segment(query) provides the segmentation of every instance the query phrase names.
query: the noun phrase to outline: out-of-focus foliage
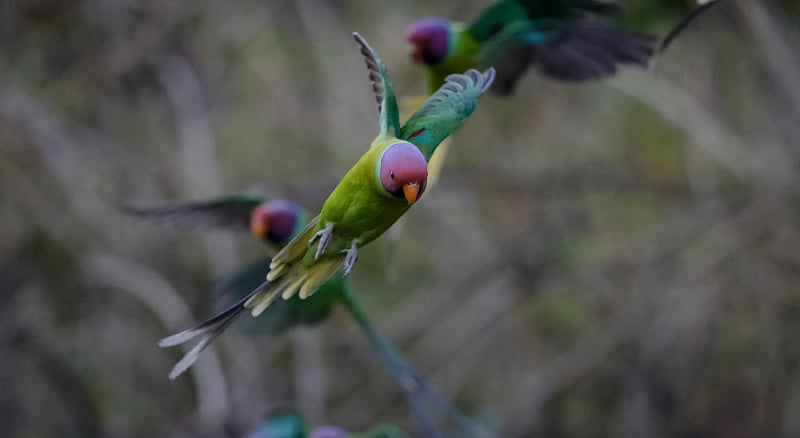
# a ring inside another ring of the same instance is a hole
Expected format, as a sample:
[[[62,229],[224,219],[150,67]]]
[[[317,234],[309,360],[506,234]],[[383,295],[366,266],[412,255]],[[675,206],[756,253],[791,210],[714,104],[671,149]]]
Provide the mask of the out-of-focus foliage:
[[[337,426],[329,425],[322,425],[312,428],[301,413],[287,408],[277,408],[268,414],[267,418],[246,435],[247,438],[406,438],[407,436],[403,431],[394,425],[383,423],[373,427],[362,433],[350,433]]]
[[[402,228],[364,249],[352,278],[373,319],[459,407],[502,436],[791,436],[800,430],[800,282],[798,184],[800,128],[800,17],[796,0],[724,1],[684,33],[649,72],[630,70],[607,82],[576,86],[557,84],[529,74],[511,100],[488,96],[456,136],[439,185],[415,206]],[[12,0],[0,3],[0,392],[0,432],[5,436],[242,436],[276,406],[294,404],[315,424],[334,424],[356,431],[385,420],[418,434],[405,402],[350,320],[340,311],[319,327],[256,340],[229,332],[205,353],[191,374],[171,383],[166,374],[181,352],[156,348],[156,340],[209,314],[211,279],[263,254],[260,244],[219,234],[198,235],[154,226],[117,213],[116,200],[195,199],[255,189],[316,208],[376,134],[377,119],[366,73],[350,32],[361,31],[386,61],[400,97],[424,92],[423,72],[411,65],[402,35],[410,21],[430,14],[469,20],[490,2],[461,6],[450,2],[312,1],[229,2]],[[643,32],[665,32],[682,11],[643,0],[633,0],[623,22]]]

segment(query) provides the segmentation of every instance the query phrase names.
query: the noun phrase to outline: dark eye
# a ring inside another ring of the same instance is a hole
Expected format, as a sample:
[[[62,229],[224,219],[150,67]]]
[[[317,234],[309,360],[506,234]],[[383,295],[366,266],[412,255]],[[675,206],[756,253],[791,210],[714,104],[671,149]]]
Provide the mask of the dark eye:
[[[503,27],[504,26],[500,23],[497,23],[492,26],[492,27],[489,34],[490,37],[495,35],[501,31]]]
[[[394,180],[395,179],[395,175],[394,175],[393,171],[390,171],[390,178]]]

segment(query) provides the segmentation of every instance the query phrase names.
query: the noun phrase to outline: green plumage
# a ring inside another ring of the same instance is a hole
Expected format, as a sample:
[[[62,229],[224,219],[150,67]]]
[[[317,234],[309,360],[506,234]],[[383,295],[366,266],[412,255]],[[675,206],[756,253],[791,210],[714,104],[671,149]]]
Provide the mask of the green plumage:
[[[335,254],[347,248],[353,240],[357,240],[361,246],[369,243],[385,231],[411,207],[405,200],[392,197],[382,188],[377,177],[378,162],[384,152],[392,144],[401,141],[395,137],[379,138],[372,143],[370,148],[345,175],[323,205],[315,231],[319,231],[331,222],[334,226],[335,232],[331,240],[327,253]]]
[[[446,83],[424,103],[421,109],[411,116],[405,125],[399,129],[399,112],[388,72],[376,53],[361,36],[355,33],[356,41],[360,44],[377,98],[380,121],[379,133],[368,150],[345,175],[327,199],[319,216],[310,222],[308,227],[273,258],[267,278],[270,283],[265,290],[254,294],[244,305],[252,309],[253,316],[260,314],[278,296],[288,299],[298,290],[301,298],[309,296],[339,269],[345,259],[345,251],[363,246],[381,235],[409,209],[408,203],[387,193],[381,185],[378,174],[380,159],[389,147],[403,140],[411,142],[421,151],[426,160],[430,159],[437,146],[451,133],[461,125],[474,110],[477,99],[490,85],[494,77],[492,68],[483,74],[473,70],[446,78]],[[330,240],[322,252],[318,246],[314,250],[309,240],[330,229]]]
[[[446,78],[446,83],[428,99],[419,111],[411,116],[405,126],[399,127],[399,114],[393,89],[385,67],[375,52],[359,34],[354,35],[364,55],[378,103],[380,122],[379,133],[368,150],[345,175],[326,200],[320,214],[279,252],[272,259],[266,281],[236,304],[200,325],[163,339],[158,344],[162,346],[172,346],[181,344],[202,335],[203,339],[177,363],[170,374],[171,379],[177,377],[196,361],[201,351],[245,310],[250,309],[253,316],[259,315],[277,298],[291,299],[296,294],[303,298],[310,296],[345,264],[347,273],[355,262],[358,248],[369,243],[383,233],[409,209],[411,198],[402,199],[386,191],[379,176],[381,156],[396,143],[409,142],[418,148],[427,162],[441,141],[460,126],[473,111],[477,100],[494,80],[494,69],[481,73],[473,70]],[[424,187],[424,180],[415,183],[418,190]]]
[[[427,84],[428,94],[434,93],[441,85],[445,83],[445,78],[450,75],[457,72],[464,72],[473,68],[478,68],[482,64],[481,59],[481,54],[482,44],[469,32],[468,32],[463,24],[454,22],[450,25],[448,30],[449,36],[451,42],[447,57],[439,63],[427,67]]]

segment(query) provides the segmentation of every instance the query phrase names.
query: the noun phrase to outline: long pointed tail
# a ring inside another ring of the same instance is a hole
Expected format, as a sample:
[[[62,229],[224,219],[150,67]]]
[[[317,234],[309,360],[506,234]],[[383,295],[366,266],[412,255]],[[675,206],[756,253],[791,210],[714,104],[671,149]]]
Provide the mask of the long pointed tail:
[[[169,375],[170,379],[175,379],[189,368],[198,358],[201,351],[205,348],[218,336],[240,315],[247,310],[245,303],[252,297],[262,291],[268,286],[269,282],[265,282],[241,299],[225,310],[197,326],[167,337],[160,340],[157,344],[161,347],[169,347],[179,345],[187,342],[199,336],[204,336],[199,343],[188,352],[184,356],[172,369]]]

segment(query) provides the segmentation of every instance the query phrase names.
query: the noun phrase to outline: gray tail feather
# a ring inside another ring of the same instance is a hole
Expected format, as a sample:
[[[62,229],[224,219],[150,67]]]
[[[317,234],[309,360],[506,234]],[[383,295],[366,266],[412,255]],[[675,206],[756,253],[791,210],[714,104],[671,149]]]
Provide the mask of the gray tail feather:
[[[231,324],[241,314],[247,309],[244,305],[246,301],[256,294],[262,291],[270,282],[265,282],[241,299],[225,310],[195,327],[170,336],[160,340],[157,344],[161,347],[167,347],[179,345],[189,341],[199,336],[204,335],[203,339],[184,356],[172,369],[169,375],[170,379],[174,379],[187,370],[198,358],[201,351],[205,348]]]

